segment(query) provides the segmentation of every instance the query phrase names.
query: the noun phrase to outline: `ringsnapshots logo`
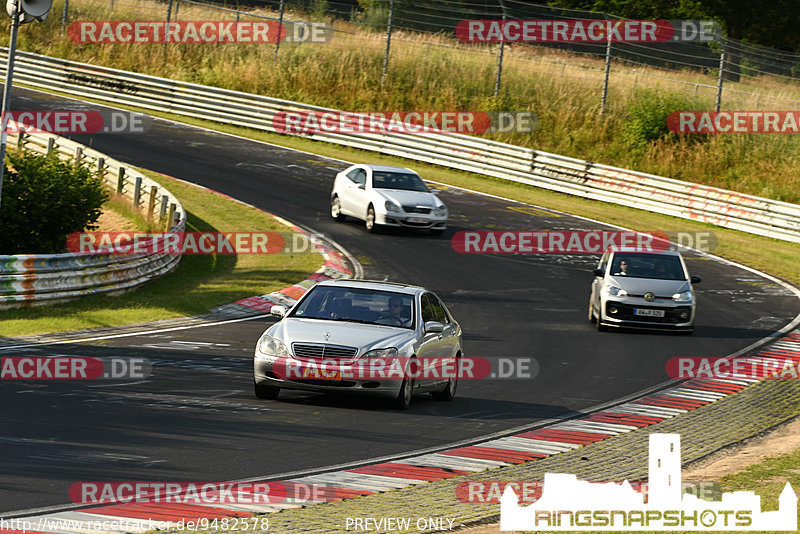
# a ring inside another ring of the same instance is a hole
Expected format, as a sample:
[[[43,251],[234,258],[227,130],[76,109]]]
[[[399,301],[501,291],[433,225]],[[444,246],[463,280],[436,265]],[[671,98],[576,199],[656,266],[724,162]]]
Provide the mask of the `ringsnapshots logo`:
[[[777,511],[761,512],[761,498],[752,491],[738,491],[722,494],[720,500],[710,501],[682,491],[680,445],[680,434],[649,434],[649,454],[648,493],[647,500],[626,481],[621,484],[580,481],[573,474],[545,473],[541,497],[528,506],[520,506],[520,499],[513,487],[505,487],[500,504],[500,531],[661,531],[668,530],[693,531],[797,531],[797,498],[790,483],[786,483],[778,499],[779,507]]]
[[[281,24],[277,21],[178,21],[174,22],[154,21],[76,21],[68,27],[68,36],[74,43],[89,44],[110,44],[114,43],[129,44],[162,43],[206,44],[258,44],[283,42],[306,43],[325,43],[330,41],[334,33],[332,25],[326,22],[292,23]]]
[[[141,134],[149,131],[152,124],[152,118],[144,114],[114,110],[88,110],[84,111],[66,110],[40,110],[36,111],[7,111],[2,118],[3,132],[12,134],[25,133],[81,134],[126,133]]]
[[[4,356],[0,358],[0,380],[104,380],[145,379],[152,375],[152,364],[146,358],[130,357],[91,357],[55,355],[53,356]]]
[[[343,111],[299,110],[297,111],[280,111],[273,117],[273,126],[276,132],[293,135],[309,135],[323,133],[366,134],[428,134],[457,133],[471,135],[490,133],[530,133],[538,128],[538,116],[532,111],[374,111]]]
[[[719,33],[719,25],[713,21],[689,20],[548,20],[461,20],[456,27],[456,36],[461,42],[478,43],[496,43],[500,42],[513,43],[596,43],[617,42],[640,43],[695,42],[712,42]]]
[[[800,134],[800,111],[676,111],[669,114],[667,118],[667,126],[671,132],[682,134]]]

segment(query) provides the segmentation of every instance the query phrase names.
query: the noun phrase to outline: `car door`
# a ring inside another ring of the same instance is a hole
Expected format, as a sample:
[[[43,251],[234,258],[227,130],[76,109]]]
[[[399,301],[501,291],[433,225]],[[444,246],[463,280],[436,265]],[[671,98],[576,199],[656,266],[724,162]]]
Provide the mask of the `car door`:
[[[599,311],[600,305],[600,292],[602,291],[605,279],[605,272],[606,274],[610,262],[611,254],[607,252],[602,255],[602,256],[597,268],[603,271],[603,276],[594,276],[591,287],[591,292],[590,299],[594,308]]]
[[[432,293],[426,292],[421,296],[421,314],[423,331],[426,323],[430,321],[442,322],[444,329],[441,333],[424,333],[422,342],[417,352],[422,366],[421,378],[418,382],[417,387],[428,387],[447,381],[442,376],[442,365],[455,355],[451,353],[451,346],[453,337],[454,325],[447,315],[437,296]]]
[[[356,167],[347,173],[340,199],[342,212],[345,214],[358,217],[363,218],[366,211],[366,205],[362,210],[360,206],[363,202],[363,197],[365,196],[365,192],[367,177],[367,171],[362,167]]]
[[[368,174],[366,169],[362,167],[357,167],[347,174],[348,179],[347,181],[345,198],[342,199],[342,207],[344,212],[349,215],[364,219],[365,217],[367,205],[367,193],[366,191]]]

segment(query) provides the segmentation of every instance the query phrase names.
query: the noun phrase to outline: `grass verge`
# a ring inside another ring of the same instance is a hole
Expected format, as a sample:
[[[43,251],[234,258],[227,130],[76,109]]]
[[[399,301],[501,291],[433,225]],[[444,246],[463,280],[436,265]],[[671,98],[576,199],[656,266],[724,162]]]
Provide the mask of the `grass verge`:
[[[92,295],[73,302],[48,306],[0,311],[1,334],[6,337],[130,324],[185,316],[203,313],[216,306],[226,304],[252,295],[265,294],[300,281],[318,268],[323,263],[319,254],[308,254],[190,255],[184,256],[176,270],[123,295]],[[167,188],[180,199],[187,212],[187,232],[212,231],[272,231],[287,232],[287,228],[262,211],[225,198],[213,192],[140,169]]]

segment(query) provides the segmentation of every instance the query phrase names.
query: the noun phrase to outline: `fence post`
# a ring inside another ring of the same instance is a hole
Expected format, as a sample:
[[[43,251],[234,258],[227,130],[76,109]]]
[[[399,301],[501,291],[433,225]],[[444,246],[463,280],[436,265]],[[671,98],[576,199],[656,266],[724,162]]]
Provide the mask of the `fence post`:
[[[83,148],[81,147],[76,147],[75,152],[75,158],[74,156],[76,166],[80,166],[83,156]]]
[[[61,34],[63,35],[65,31],[67,23],[68,17],[68,12],[69,0],[65,0],[62,17]]]
[[[604,79],[601,100],[601,109],[600,111],[601,115],[604,113],[607,99],[609,78],[610,71],[611,53],[611,32],[607,30],[607,41],[605,62],[605,66]]]
[[[105,173],[106,175],[105,166],[105,160],[103,157],[99,157],[97,161],[97,174],[99,174],[103,180],[104,178],[105,180]]]
[[[497,71],[494,90],[494,98],[496,99],[499,93],[501,82],[504,52],[505,40],[501,40],[498,61]],[[499,0],[502,12],[502,18],[504,22],[506,19],[506,12],[505,5],[503,0]]]
[[[387,26],[387,37],[384,60],[382,69],[381,86],[384,83],[388,67],[390,48],[392,30],[392,26],[395,0],[390,0],[390,8]]]
[[[123,192],[125,181],[125,167],[119,167],[118,171],[118,175],[116,192],[120,194]]]
[[[726,58],[726,52],[724,44],[720,40],[721,47],[721,51],[719,69],[718,83],[715,106],[715,111],[719,113],[721,106],[721,101],[723,85],[724,73],[724,69]]]
[[[168,231],[172,228],[174,221],[174,217],[176,209],[176,204],[174,203],[170,203],[169,208],[169,210],[167,220],[167,231]]]
[[[150,189],[147,214],[147,219],[152,221],[153,216],[153,212],[155,205],[157,193],[157,188],[154,184]]]
[[[274,61],[276,64],[278,57],[278,53],[280,45],[281,36],[281,32],[283,28],[283,20],[285,5],[285,0],[281,0],[280,3],[279,9],[278,32],[276,40],[276,44],[274,54]],[[237,13],[237,23],[238,21],[238,11]]]
[[[167,49],[167,45],[169,41],[169,37],[171,26],[171,18],[172,12],[173,0],[169,0],[167,13],[166,20],[166,24],[164,40],[164,55],[166,60]]]
[[[47,149],[46,149],[48,156],[55,148],[55,138],[51,137],[47,139]]]
[[[159,213],[159,224],[162,223],[166,216],[168,199],[168,195],[162,195]],[[166,229],[169,230],[169,228]]]
[[[24,149],[25,143],[25,142],[27,135],[24,131],[20,131],[18,135],[17,142],[17,149],[20,150]]]
[[[133,210],[138,209],[141,196],[141,192],[142,178],[137,176],[135,179],[134,191],[132,204]]]

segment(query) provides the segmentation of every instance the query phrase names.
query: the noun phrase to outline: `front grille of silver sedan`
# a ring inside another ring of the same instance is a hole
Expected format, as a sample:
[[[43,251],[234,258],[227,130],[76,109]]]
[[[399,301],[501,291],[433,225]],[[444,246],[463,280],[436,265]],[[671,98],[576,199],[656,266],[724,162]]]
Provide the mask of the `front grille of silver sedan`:
[[[403,205],[403,210],[407,213],[428,214],[433,210],[429,207],[419,206]]]
[[[293,343],[292,346],[295,357],[301,358],[316,359],[332,358],[337,359],[352,359],[356,354],[358,349],[354,347],[341,346],[324,344],[315,344]]]

